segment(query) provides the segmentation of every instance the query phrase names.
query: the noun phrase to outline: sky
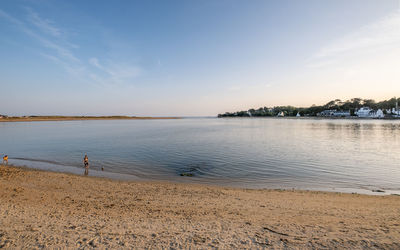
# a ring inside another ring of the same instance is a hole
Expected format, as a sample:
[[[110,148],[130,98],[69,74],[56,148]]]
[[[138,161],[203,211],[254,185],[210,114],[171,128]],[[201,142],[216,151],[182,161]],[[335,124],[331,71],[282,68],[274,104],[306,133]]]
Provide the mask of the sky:
[[[147,116],[214,116],[220,113],[268,106],[289,105],[306,107],[315,104],[320,105],[337,98],[345,100],[355,97],[374,99],[378,101],[400,95],[400,0],[275,0],[250,0],[153,1],[115,1],[1,0],[0,5],[0,114],[13,115],[124,115]]]

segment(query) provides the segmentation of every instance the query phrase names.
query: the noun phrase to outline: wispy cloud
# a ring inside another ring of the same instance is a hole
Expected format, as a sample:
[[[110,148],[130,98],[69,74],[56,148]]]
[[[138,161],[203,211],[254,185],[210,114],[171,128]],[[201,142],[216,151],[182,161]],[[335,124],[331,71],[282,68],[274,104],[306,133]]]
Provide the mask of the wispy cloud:
[[[352,55],[367,54],[371,52],[375,53],[377,51],[384,49],[399,48],[400,40],[400,11],[396,11],[375,22],[365,26],[356,31],[341,38],[322,48],[313,55],[308,62],[308,66],[313,67],[323,67],[340,62],[347,57]]]
[[[315,52],[308,61],[304,62],[306,67],[295,72],[281,82],[287,86],[294,82],[298,83],[293,85],[290,98],[303,98],[305,103],[309,102],[317,102],[328,99],[340,97],[344,99],[350,98],[356,94],[358,96],[376,96],[380,93],[389,96],[393,93],[400,90],[399,85],[400,78],[399,71],[400,45],[400,11],[396,10],[382,18],[364,26],[353,32],[333,41]],[[307,88],[307,92],[303,91]]]
[[[16,27],[22,32],[31,37],[43,47],[44,51],[35,51],[40,55],[63,67],[68,73],[84,81],[88,81],[98,83],[102,85],[107,84],[119,84],[128,82],[141,74],[142,70],[140,67],[124,63],[107,60],[107,63],[101,63],[97,57],[93,57],[86,61],[79,59],[73,51],[79,46],[73,44],[65,38],[66,32],[59,28],[54,21],[42,17],[31,8],[24,8],[27,13],[26,20],[19,19],[14,17],[0,9],[0,18],[3,18]],[[96,70],[90,69],[90,66],[94,66]]]
[[[133,78],[138,76],[142,73],[142,69],[138,67],[130,65],[119,64],[115,64],[111,66],[111,68],[107,71],[114,77],[112,78],[116,79]]]
[[[101,65],[100,64],[97,58],[90,58],[89,61],[90,64],[98,68],[99,69],[104,70],[103,66]]]
[[[27,23],[8,14],[0,9],[0,17],[2,17],[14,25],[20,30],[26,34],[33,38],[43,46],[51,50],[62,60],[61,58],[75,62],[81,61],[75,56],[73,54],[68,47],[64,46],[61,41],[57,41],[53,40],[53,41],[39,34],[29,27],[29,23]],[[31,9],[29,16],[35,13]],[[39,16],[35,15],[36,19],[40,20]]]
[[[28,13],[28,20],[34,25],[38,28],[45,33],[47,33],[55,37],[60,37],[61,35],[61,30],[57,27],[55,26],[54,22],[48,19],[44,19],[40,17],[38,13],[34,12],[31,8],[26,8],[26,9]]]
[[[1,9],[0,10],[0,17],[4,18],[5,19],[11,23],[20,27],[20,28],[24,28],[24,23],[19,20],[6,13],[6,12]]]
[[[99,62],[99,60],[95,57],[89,59],[89,63],[106,74],[106,76],[105,80],[113,82],[119,82],[124,79],[134,78],[140,75],[142,71],[142,69],[138,67],[127,64],[123,64],[119,63],[109,62],[105,65]]]

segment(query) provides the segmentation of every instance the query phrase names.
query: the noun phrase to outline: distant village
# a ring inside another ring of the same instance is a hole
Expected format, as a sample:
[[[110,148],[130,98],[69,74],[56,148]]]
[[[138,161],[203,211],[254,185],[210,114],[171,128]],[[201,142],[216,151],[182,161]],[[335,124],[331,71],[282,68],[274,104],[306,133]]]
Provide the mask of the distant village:
[[[331,101],[324,105],[319,106],[313,105],[307,108],[301,108],[290,106],[278,106],[271,108],[265,107],[261,107],[257,109],[250,109],[246,111],[228,112],[222,114],[218,114],[218,117],[258,117],[269,116],[284,117],[288,116],[295,117],[318,117],[341,118],[358,118],[391,119],[400,118],[400,113],[399,106],[400,98],[393,98],[379,102],[375,102],[373,99],[367,99],[355,98],[345,101],[338,99]]]

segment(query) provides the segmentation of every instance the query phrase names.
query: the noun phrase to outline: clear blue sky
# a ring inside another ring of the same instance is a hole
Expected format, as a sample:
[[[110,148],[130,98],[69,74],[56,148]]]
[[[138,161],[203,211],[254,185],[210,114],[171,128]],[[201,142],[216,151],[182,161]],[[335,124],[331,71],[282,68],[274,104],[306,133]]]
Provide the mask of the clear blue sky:
[[[91,1],[1,0],[0,5],[0,113],[11,115],[53,114],[72,115],[104,115],[115,114],[165,116],[172,115],[215,115],[222,112],[266,106],[283,105],[307,106],[313,104],[322,104],[334,98],[346,99],[353,97],[384,99],[400,94],[400,21],[399,0],[364,0],[266,1],[213,0],[205,1]]]

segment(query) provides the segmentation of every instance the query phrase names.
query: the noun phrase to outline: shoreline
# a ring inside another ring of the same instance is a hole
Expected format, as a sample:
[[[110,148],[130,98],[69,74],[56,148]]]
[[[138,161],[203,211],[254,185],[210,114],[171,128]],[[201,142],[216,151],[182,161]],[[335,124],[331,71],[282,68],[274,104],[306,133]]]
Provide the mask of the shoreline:
[[[120,181],[97,177],[90,177],[17,167],[8,167],[0,166],[0,246],[8,248],[22,247],[119,248],[123,247],[192,248],[378,248],[400,248],[400,220],[398,216],[400,204],[400,196],[378,196],[311,191],[287,190],[261,190],[153,181]]]
[[[200,185],[224,188],[233,188],[253,190],[269,190],[292,191],[302,191],[319,192],[338,193],[355,194],[379,196],[396,195],[400,196],[400,190],[379,188],[377,187],[373,188],[351,187],[341,187],[311,186],[310,185],[306,186],[297,185],[291,186],[276,185],[262,186],[258,185],[254,186],[242,184],[242,185],[237,184],[237,182],[231,183],[221,178],[218,183],[203,181],[196,179],[191,179],[194,177],[185,177],[181,175],[176,176],[177,179],[171,179],[171,177],[148,178],[131,174],[115,172],[102,171],[98,168],[92,168],[89,172],[89,177],[110,179],[112,181],[132,181],[169,183],[176,184]],[[28,170],[70,174],[80,176],[82,176],[84,172],[83,167],[62,165],[49,162],[45,162],[36,160],[34,165],[31,164],[29,165],[22,163],[25,161],[32,161],[31,159],[15,158],[9,158],[11,159],[20,161],[16,164],[12,163],[7,166]]]
[[[242,119],[240,118],[249,119],[259,118],[264,119],[292,119],[296,120],[296,119],[300,120],[305,119],[326,120],[353,120],[351,121],[358,120],[364,120],[362,121],[369,120],[386,120],[393,121],[400,120],[400,117],[390,117],[378,118],[358,117],[353,116],[351,117],[343,117],[313,116],[303,116],[299,117],[293,116],[285,116],[281,117],[275,116],[228,116],[224,117],[217,117],[215,118],[222,119],[226,118],[229,119]]]
[[[86,120],[155,120],[178,119],[182,119],[182,117],[145,117],[111,116],[40,116],[34,117],[16,117],[2,118],[1,117],[0,122],[22,122],[45,121],[65,121]]]

